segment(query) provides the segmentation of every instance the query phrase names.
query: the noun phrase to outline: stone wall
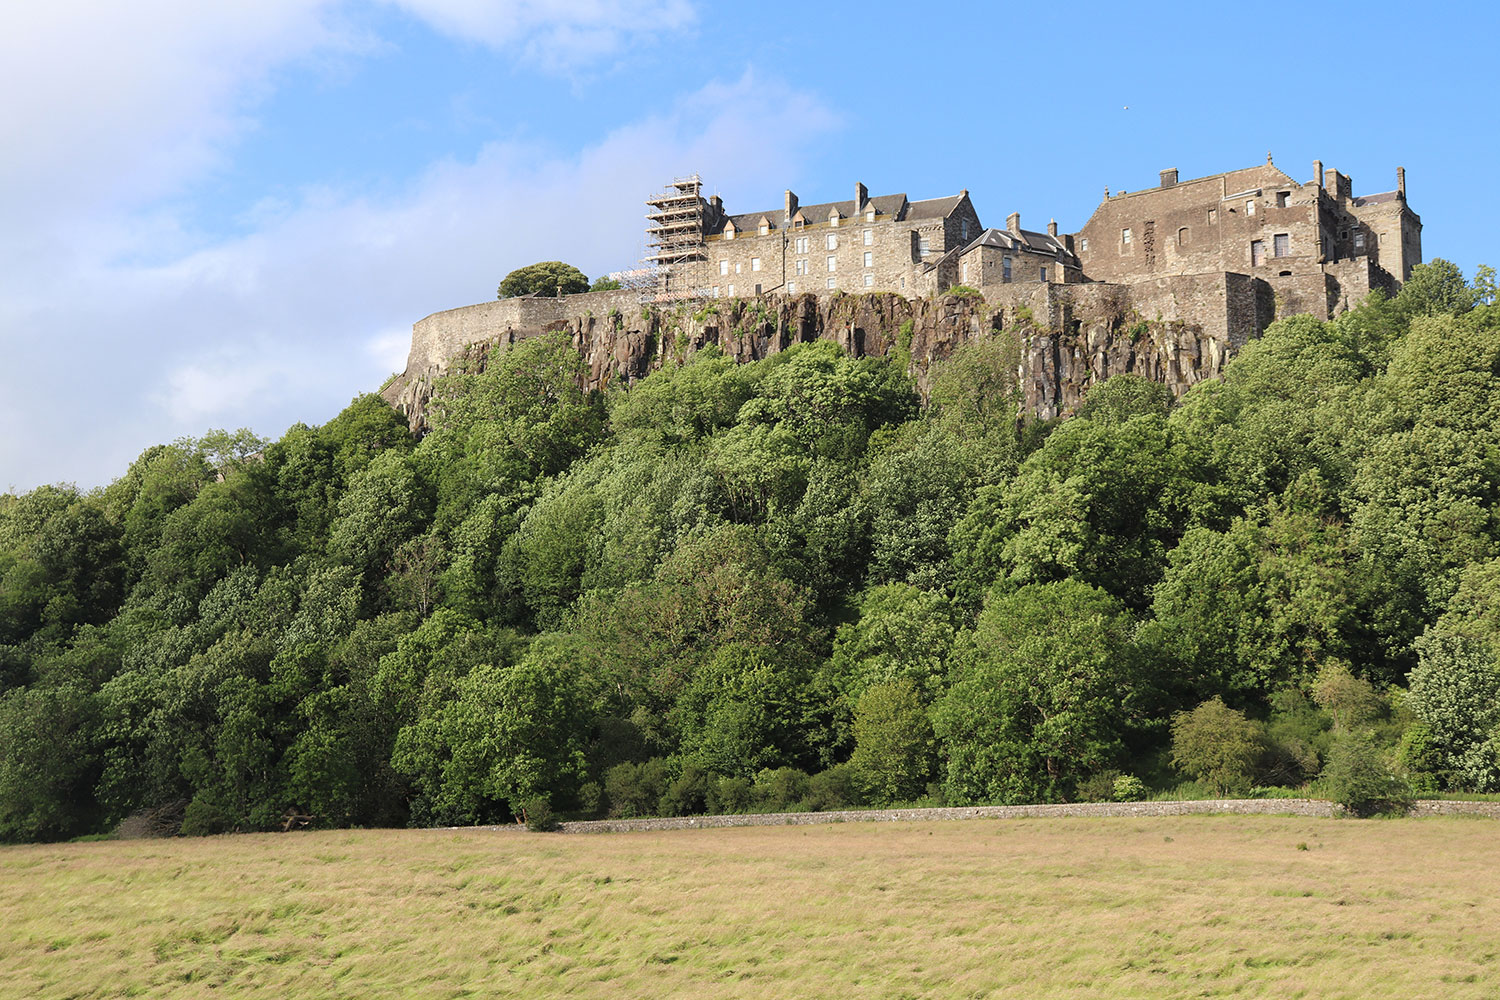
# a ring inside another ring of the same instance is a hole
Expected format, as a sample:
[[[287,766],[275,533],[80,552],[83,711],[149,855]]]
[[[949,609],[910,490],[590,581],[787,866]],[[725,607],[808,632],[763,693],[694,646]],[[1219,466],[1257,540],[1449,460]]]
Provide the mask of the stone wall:
[[[985,289],[985,299],[950,296],[912,299],[895,293],[845,295],[781,294],[643,305],[631,292],[588,293],[556,299],[508,300],[435,314],[417,323],[408,368],[382,394],[406,414],[414,430],[422,431],[434,381],[453,358],[467,353],[477,360],[493,350],[548,331],[565,331],[588,362],[590,388],[603,389],[621,380],[628,384],[711,343],[740,362],[758,360],[799,342],[828,338],[857,356],[893,354],[903,326],[910,324],[910,370],[924,393],[931,368],[965,342],[1003,334],[1017,337],[1022,351],[1021,383],[1025,408],[1040,417],[1058,417],[1076,408],[1090,384],[1117,374],[1134,373],[1159,380],[1179,394],[1203,379],[1217,376],[1236,350],[1261,329],[1258,316],[1248,328],[1230,328],[1230,275],[1168,277],[1139,287],[1104,284],[1013,283]]]
[[[1083,817],[1110,818],[1165,817],[1195,815],[1284,815],[1328,819],[1347,816],[1343,808],[1327,800],[1299,799],[1253,799],[1162,802],[1092,803],[839,811],[577,821],[562,824],[562,832],[579,834],[795,825],[819,825],[850,822],[927,822],[982,819],[1012,819]],[[1500,802],[1421,801],[1414,805],[1409,815],[1415,818],[1460,815],[1500,820]]]

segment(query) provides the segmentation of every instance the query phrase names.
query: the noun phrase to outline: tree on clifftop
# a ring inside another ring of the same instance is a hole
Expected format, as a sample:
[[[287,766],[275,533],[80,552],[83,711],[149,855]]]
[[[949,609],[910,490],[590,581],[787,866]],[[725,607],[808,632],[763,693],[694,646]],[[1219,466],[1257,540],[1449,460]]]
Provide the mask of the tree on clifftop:
[[[498,289],[498,299],[533,294],[545,297],[556,297],[559,293],[570,294],[589,291],[589,282],[586,276],[574,266],[558,261],[545,261],[514,270],[503,279]]]

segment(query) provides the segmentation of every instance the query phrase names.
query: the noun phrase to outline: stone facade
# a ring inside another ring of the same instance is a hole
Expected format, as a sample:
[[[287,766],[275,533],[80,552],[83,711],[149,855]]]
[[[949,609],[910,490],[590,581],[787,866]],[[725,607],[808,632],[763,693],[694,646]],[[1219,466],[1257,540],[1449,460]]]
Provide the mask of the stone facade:
[[[1017,337],[1024,402],[1029,412],[1045,418],[1071,413],[1091,384],[1126,371],[1162,381],[1176,393],[1217,374],[1242,346],[1278,318],[1303,313],[1325,319],[1351,307],[1376,288],[1394,291],[1421,259],[1420,218],[1407,207],[1403,169],[1394,191],[1355,197],[1350,178],[1315,161],[1313,181],[1298,183],[1268,160],[1262,165],[1183,182],[1169,169],[1151,190],[1106,196],[1079,233],[1024,230],[1013,212],[1002,229],[984,229],[966,189],[946,198],[911,201],[903,194],[873,196],[859,183],[849,201],[805,205],[789,190],[780,209],[734,215],[716,197],[701,199],[696,176],[687,190],[693,241],[702,226],[703,271],[689,282],[702,297],[664,301],[629,289],[556,298],[515,298],[444,311],[415,323],[407,370],[383,391],[420,431],[434,381],[455,354],[509,344],[547,331],[566,330],[589,361],[592,388],[641,378],[667,361],[711,342],[739,359],[753,360],[803,340],[834,339],[857,355],[890,354],[902,324],[912,323],[911,365],[925,392],[925,368],[964,340],[1005,334]],[[942,294],[956,284],[980,290],[981,301]]]

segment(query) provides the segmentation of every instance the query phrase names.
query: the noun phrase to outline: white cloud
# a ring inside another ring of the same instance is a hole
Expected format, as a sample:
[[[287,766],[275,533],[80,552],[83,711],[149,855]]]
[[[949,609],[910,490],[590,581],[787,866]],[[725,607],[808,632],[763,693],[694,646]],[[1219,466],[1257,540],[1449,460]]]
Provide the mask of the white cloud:
[[[497,48],[520,47],[530,63],[543,67],[572,68],[615,52],[636,41],[683,30],[695,22],[696,12],[689,0],[501,0],[389,0],[449,34]]]
[[[710,84],[657,114],[622,126],[576,151],[509,142],[491,143],[469,162],[437,162],[405,191],[379,202],[318,187],[285,204],[263,208],[248,236],[183,251],[155,264],[126,263],[94,249],[45,274],[31,272],[31,303],[2,318],[7,368],[21,374],[0,398],[0,424],[22,432],[0,435],[0,488],[61,479],[96,485],[118,475],[145,446],[216,426],[248,426],[273,437],[294,421],[323,422],[358,392],[374,390],[403,357],[410,323],[434,311],[490,298],[505,272],[538,259],[566,259],[593,275],[633,265],[641,250],[645,196],[673,176],[698,168],[718,189],[760,202],[768,179],[794,177],[806,152],[838,122],[815,98],[748,72],[739,79]],[[116,214],[105,235],[143,226],[170,236],[176,224],[170,214]],[[0,275],[0,302],[22,283],[17,274]]]

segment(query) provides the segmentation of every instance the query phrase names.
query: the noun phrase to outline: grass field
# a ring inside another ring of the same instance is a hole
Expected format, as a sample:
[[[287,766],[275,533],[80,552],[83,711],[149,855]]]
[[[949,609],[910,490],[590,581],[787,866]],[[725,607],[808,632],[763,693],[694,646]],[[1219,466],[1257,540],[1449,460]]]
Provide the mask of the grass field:
[[[1500,995],[1500,823],[1464,818],[1366,821],[1224,816],[839,825],[573,836],[484,831],[333,832],[0,848],[0,996],[553,997],[1067,997],[1490,998]]]

